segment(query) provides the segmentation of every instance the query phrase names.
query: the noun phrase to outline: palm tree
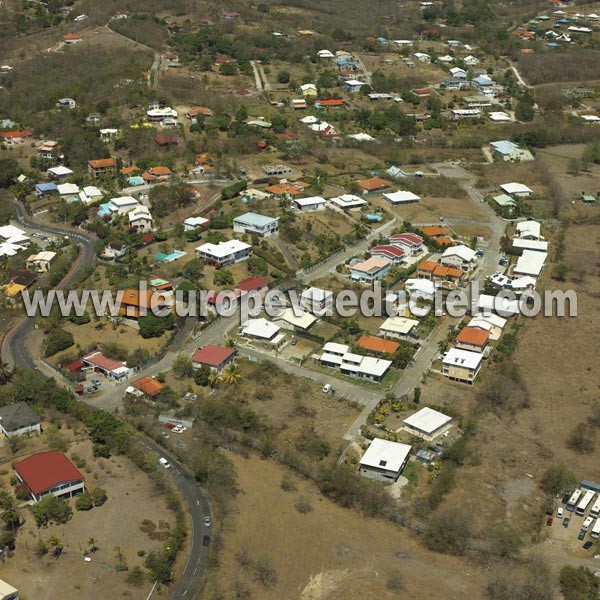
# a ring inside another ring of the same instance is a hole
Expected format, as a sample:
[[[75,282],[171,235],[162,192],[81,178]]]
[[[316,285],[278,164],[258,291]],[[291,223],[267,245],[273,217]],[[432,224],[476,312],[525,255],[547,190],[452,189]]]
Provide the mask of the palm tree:
[[[219,387],[218,386],[221,381],[221,378],[219,374],[215,371],[211,371],[211,372],[208,376],[208,383],[211,388],[215,387]]]
[[[0,517],[4,522],[7,528],[11,528],[14,533],[15,528],[19,526],[21,521],[20,515],[14,502],[11,497],[11,502],[6,504],[3,508],[4,509]]]
[[[447,351],[448,347],[448,341],[447,339],[443,339],[438,342],[438,347],[441,353],[445,353]]]
[[[233,384],[237,382],[241,378],[241,374],[238,365],[235,363],[230,363],[225,370],[223,376],[223,380],[228,384]]]
[[[59,537],[53,534],[47,541],[48,546],[52,549],[52,555],[57,558],[62,552],[63,548],[62,543]]]
[[[236,348],[236,340],[230,337],[227,337],[225,341],[225,347],[230,348]]]
[[[0,361],[0,385],[4,385],[10,382],[15,373],[14,367],[13,369],[5,361]]]

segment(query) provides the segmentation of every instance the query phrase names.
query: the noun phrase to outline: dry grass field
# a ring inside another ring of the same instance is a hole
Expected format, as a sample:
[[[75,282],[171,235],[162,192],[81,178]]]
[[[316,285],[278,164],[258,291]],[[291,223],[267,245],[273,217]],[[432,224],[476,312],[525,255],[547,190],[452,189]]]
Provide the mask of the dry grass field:
[[[26,508],[21,511],[27,522],[19,530],[14,557],[4,561],[2,565],[2,577],[18,588],[23,598],[42,600],[111,597],[127,597],[133,600],[146,598],[152,582],[147,582],[140,588],[133,588],[125,583],[127,572],[115,571],[116,558],[114,548],[119,545],[130,569],[136,565],[143,566],[144,558],[137,555],[140,550],[147,552],[160,548],[174,521],[161,496],[156,492],[154,484],[125,457],[93,458],[90,441],[78,441],[72,430],[60,430],[71,443],[68,455],[75,453],[87,462],[82,469],[88,488],[102,487],[107,491],[108,499],[104,505],[86,512],[74,511],[72,519],[63,525],[54,525],[38,529],[32,516]],[[63,555],[56,559],[47,556],[40,558],[35,557],[34,549],[39,537],[45,540],[54,535],[58,536],[64,545]],[[47,449],[43,437],[29,441],[20,453],[24,456]],[[11,472],[10,464],[14,461],[3,447],[3,487],[8,488],[8,478]],[[84,562],[84,550],[89,547],[88,540],[93,537],[98,550],[92,555],[92,562]]]
[[[253,598],[264,600],[320,600],[377,598],[383,600],[401,597],[407,600],[457,599],[466,597],[483,598],[484,573],[476,564],[466,564],[455,558],[429,552],[405,530],[380,520],[366,518],[355,512],[341,508],[320,495],[311,483],[296,477],[275,462],[253,457],[246,459],[231,455],[238,472],[240,492],[235,501],[235,516],[224,526],[220,568],[211,574],[203,598],[210,599],[213,589],[222,589],[228,594],[237,587],[249,587]],[[256,582],[251,573],[240,565],[239,552],[247,553],[254,560],[264,558],[275,570],[278,580],[272,588],[266,589]],[[281,479],[287,472],[297,489],[288,493],[280,488]],[[297,511],[295,505],[301,496],[313,509],[305,515]],[[400,583],[400,588],[390,589],[392,580]]]

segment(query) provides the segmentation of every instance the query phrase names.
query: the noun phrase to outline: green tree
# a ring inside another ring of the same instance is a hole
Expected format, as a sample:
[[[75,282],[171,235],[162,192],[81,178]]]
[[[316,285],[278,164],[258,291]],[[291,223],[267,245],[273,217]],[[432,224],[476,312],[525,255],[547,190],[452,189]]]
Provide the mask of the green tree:
[[[98,487],[91,490],[91,496],[94,506],[98,507],[103,505],[106,501],[108,497],[106,491],[102,488]]]
[[[92,499],[88,491],[85,491],[78,496],[75,504],[77,511],[87,511],[93,509],[93,504]]]
[[[181,378],[187,378],[192,377],[194,373],[194,369],[191,357],[185,354],[179,354],[175,360],[173,364],[173,371],[176,377]]]
[[[277,75],[277,79],[278,83],[283,84],[287,84],[289,83],[291,79],[290,72],[286,70],[280,70]]]
[[[51,523],[60,524],[66,523],[72,517],[72,510],[68,503],[52,494],[49,494],[42,497],[40,501],[30,506],[31,511],[38,527],[42,527]]]
[[[540,483],[541,488],[547,493],[551,495],[556,495],[573,489],[577,482],[575,475],[569,467],[563,463],[562,463],[548,467],[542,476]]]
[[[224,370],[222,378],[225,383],[229,384],[233,384],[237,382],[241,377],[241,373],[239,367],[236,363],[230,363]]]
[[[464,509],[460,507],[454,508],[447,508],[438,512],[431,517],[428,524],[426,534],[426,543],[433,550],[446,553],[455,554],[462,554],[466,549],[471,533],[471,518],[468,512]]]
[[[599,597],[600,583],[592,571],[583,566],[577,567],[569,565],[565,565],[560,571],[559,582],[561,592],[565,600],[597,600]]]
[[[220,286],[233,285],[234,282],[233,275],[230,270],[224,269],[220,269],[215,272],[213,278],[214,283],[216,286]]]
[[[74,345],[74,340],[73,335],[69,332],[58,328],[50,330],[44,342],[44,356],[48,357],[53,355]]]
[[[172,328],[174,319],[172,314],[160,317],[153,314],[149,314],[139,318],[138,322],[140,334],[144,339],[160,337],[168,330]]]

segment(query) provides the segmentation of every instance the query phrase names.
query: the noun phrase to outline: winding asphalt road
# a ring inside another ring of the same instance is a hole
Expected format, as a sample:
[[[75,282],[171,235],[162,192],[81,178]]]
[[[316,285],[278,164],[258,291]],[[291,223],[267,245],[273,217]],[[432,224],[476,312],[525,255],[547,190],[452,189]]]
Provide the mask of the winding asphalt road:
[[[140,442],[143,447],[161,457],[165,457],[170,463],[172,467],[167,470],[172,481],[186,501],[191,521],[190,534],[190,549],[187,561],[182,575],[174,589],[171,600],[192,599],[198,597],[201,591],[203,583],[203,576],[210,547],[202,545],[204,536],[212,537],[211,532],[212,526],[208,527],[204,526],[204,516],[212,517],[212,513],[208,499],[193,477],[185,468],[180,465],[172,454],[148,438],[141,438]]]
[[[95,263],[95,244],[96,238],[86,233],[71,229],[57,227],[30,220],[27,216],[23,206],[15,201],[13,205],[15,209],[16,219],[20,224],[34,229],[38,231],[61,237],[67,237],[79,245],[81,249],[79,257],[70,271],[56,287],[56,289],[62,289],[75,283],[81,278],[82,274],[92,268]],[[38,370],[34,360],[27,351],[25,344],[26,337],[32,330],[34,322],[33,318],[24,317],[20,322],[9,331],[2,341],[2,359],[17,366],[27,367],[31,369]]]
[[[203,537],[212,533],[204,524],[204,516],[212,516],[208,499],[191,474],[166,450],[147,438],[140,438],[140,443],[148,450],[156,454],[157,458],[163,456],[167,458],[172,466],[169,472],[172,480],[187,504],[191,523],[190,530],[190,548],[187,561],[182,574],[173,591],[171,600],[180,600],[197,597],[203,585],[203,577],[209,548],[203,545]],[[77,243],[81,249],[80,255],[69,272],[58,285],[57,289],[65,288],[78,282],[84,273],[95,265],[95,237],[79,231],[40,223],[28,218],[21,203],[14,202],[17,221],[22,225],[57,236],[67,237]],[[25,341],[33,326],[33,318],[25,317],[4,337],[2,347],[2,359],[16,366],[29,368],[40,372],[33,357],[29,353]],[[119,394],[120,390],[116,388],[112,394]]]

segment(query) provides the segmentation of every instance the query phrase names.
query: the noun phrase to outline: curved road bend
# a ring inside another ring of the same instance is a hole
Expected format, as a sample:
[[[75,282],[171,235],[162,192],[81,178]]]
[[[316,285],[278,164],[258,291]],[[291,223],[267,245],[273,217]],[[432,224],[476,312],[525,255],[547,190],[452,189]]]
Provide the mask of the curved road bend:
[[[204,525],[204,516],[212,516],[210,506],[207,498],[192,476],[177,462],[171,454],[152,441],[144,438],[140,441],[146,448],[159,456],[165,456],[171,463],[171,477],[187,504],[191,522],[190,549],[187,562],[180,580],[173,591],[172,600],[179,600],[183,598],[193,598],[201,591],[208,549],[203,544],[203,536],[211,533]],[[84,271],[92,267],[95,261],[95,237],[68,229],[42,224],[28,219],[21,204],[15,202],[16,218],[19,223],[32,228],[55,235],[67,236],[77,242],[81,248],[82,252],[70,271],[60,283],[58,288],[67,286],[75,282]],[[33,319],[26,317],[8,333],[4,341],[15,365],[22,366],[37,370],[35,361],[26,348],[25,341],[33,326]]]
[[[28,218],[22,204],[17,202],[13,202],[16,214],[16,220],[21,224],[38,231],[69,238],[80,246],[81,252],[73,267],[56,287],[56,289],[64,288],[76,282],[83,272],[93,267],[95,260],[95,238],[88,234],[70,229],[39,223]],[[37,371],[35,362],[28,352],[25,346],[25,339],[32,329],[33,325],[33,318],[25,317],[9,331],[2,342],[3,358],[17,366],[24,366]]]
[[[167,471],[187,504],[191,522],[190,531],[190,548],[188,558],[181,576],[172,593],[171,600],[188,599],[192,600],[198,596],[203,586],[203,576],[209,551],[209,547],[203,545],[203,539],[206,534],[212,538],[212,527],[204,527],[204,516],[212,516],[210,505],[206,496],[191,474],[180,465],[171,453],[148,438],[143,438],[139,441],[145,448],[159,456],[167,458],[172,466]]]

